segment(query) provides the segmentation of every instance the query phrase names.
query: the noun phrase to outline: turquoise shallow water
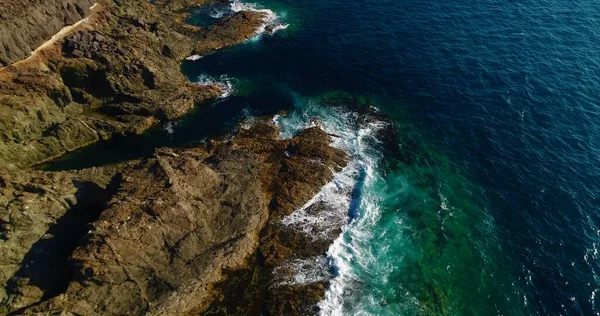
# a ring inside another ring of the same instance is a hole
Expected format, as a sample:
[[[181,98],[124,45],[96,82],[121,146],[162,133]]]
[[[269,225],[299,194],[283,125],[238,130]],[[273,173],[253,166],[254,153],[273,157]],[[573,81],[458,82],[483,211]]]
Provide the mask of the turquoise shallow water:
[[[81,167],[148,155],[156,146],[183,146],[232,130],[240,119],[287,110],[291,115],[277,119],[286,137],[319,118],[323,127],[343,136],[336,144],[350,152],[354,161],[336,186],[349,186],[351,193],[340,207],[349,220],[346,229],[327,254],[334,275],[329,292],[321,305],[323,314],[365,315],[432,314],[469,315],[598,314],[600,217],[599,127],[600,115],[600,3],[588,0],[576,1],[402,1],[312,1],[268,0],[259,4],[274,10],[289,28],[184,64],[182,69],[193,81],[220,80],[236,87],[231,96],[201,108],[183,120],[162,126],[142,138],[117,140],[77,152],[54,164],[53,168]],[[199,11],[192,21],[208,26],[215,12]],[[368,119],[375,107],[384,119]]]
[[[310,126],[314,118],[320,118],[319,125],[334,134],[342,136],[333,143],[350,153],[352,161],[342,174],[347,174],[350,179],[334,181],[337,186],[352,188],[352,194],[330,194],[323,198],[333,205],[347,197],[349,202],[338,204],[340,211],[348,214],[349,222],[344,232],[330,248],[328,255],[334,274],[326,299],[320,304],[322,315],[472,314],[527,314],[528,309],[519,293],[523,293],[518,280],[506,266],[492,216],[488,213],[481,189],[471,183],[445,155],[423,143],[422,135],[414,134],[415,127],[399,118],[393,121],[381,119],[382,112],[373,112],[372,106],[387,103],[371,98],[360,98],[344,93],[334,92],[314,97],[297,99],[295,107],[291,114],[277,119],[285,136],[290,136],[302,128]],[[331,216],[322,216],[321,221],[331,220]]]

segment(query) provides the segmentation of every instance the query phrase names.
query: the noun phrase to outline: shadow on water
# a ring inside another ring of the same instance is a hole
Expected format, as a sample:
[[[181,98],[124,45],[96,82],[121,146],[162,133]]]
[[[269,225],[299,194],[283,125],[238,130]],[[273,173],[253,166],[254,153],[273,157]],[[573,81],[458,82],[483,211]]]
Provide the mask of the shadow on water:
[[[250,116],[257,116],[272,115],[279,111],[289,109],[293,106],[294,96],[284,85],[267,83],[254,86],[242,96],[233,96],[210,103],[198,105],[196,109],[181,119],[176,121],[162,123],[142,135],[130,136],[117,136],[107,141],[102,141],[67,154],[56,160],[39,166],[41,170],[52,171],[80,169],[117,163],[151,156],[156,148],[163,147],[185,147],[197,145],[210,138],[224,136],[234,130],[240,121]]]
[[[357,176],[356,183],[351,193],[351,199],[348,212],[349,216],[349,222],[357,218],[361,215],[360,206],[362,198],[367,174],[365,169],[362,166],[359,171]]]

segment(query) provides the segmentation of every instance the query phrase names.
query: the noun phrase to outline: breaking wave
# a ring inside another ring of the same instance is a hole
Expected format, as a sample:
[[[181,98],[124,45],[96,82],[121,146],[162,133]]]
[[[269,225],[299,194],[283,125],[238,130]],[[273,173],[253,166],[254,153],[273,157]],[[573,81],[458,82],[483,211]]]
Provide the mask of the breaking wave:
[[[217,86],[222,92],[219,98],[226,98],[230,96],[235,90],[233,82],[234,78],[227,77],[227,75],[222,75],[217,79],[213,77],[206,75],[200,75],[193,83],[197,85],[206,86]]]
[[[186,58],[186,60],[193,61],[195,61],[200,59],[204,56],[196,54],[194,55],[192,55]]]
[[[248,40],[251,41],[255,41],[260,39],[264,34],[268,35],[272,35],[279,31],[287,29],[290,25],[283,22],[283,16],[269,9],[263,8],[259,5],[255,3],[246,3],[235,0],[230,3],[230,6],[218,5],[209,5],[200,7],[195,11],[194,16],[198,21],[194,22],[203,27],[208,27],[218,20],[238,12],[249,11],[258,12],[264,15],[263,22],[256,30],[254,36]],[[193,54],[185,59],[189,61],[195,61],[201,59],[204,55]]]
[[[324,256],[320,256],[308,259],[297,259],[291,260],[276,268],[273,272],[275,279],[272,286],[276,287],[284,285],[297,285],[308,284],[329,279],[330,275],[330,270],[327,258]]]
[[[306,106],[287,116],[277,116],[273,119],[281,128],[281,137],[288,138],[304,128],[317,125],[334,136],[332,146],[342,149],[348,153],[351,161],[343,170],[335,175],[333,180],[328,184],[312,199],[304,206],[282,220],[283,224],[299,230],[313,238],[331,238],[332,231],[338,234],[327,254],[329,268],[334,274],[324,300],[319,305],[322,315],[341,314],[344,299],[356,278],[348,261],[369,255],[366,248],[360,249],[348,243],[347,237],[351,236],[355,239],[371,239],[369,232],[361,229],[377,221],[379,215],[377,194],[372,186],[376,180],[380,178],[378,164],[382,154],[377,148],[377,133],[388,123],[375,119],[366,119],[365,115],[339,108],[319,106],[318,102],[309,101]],[[307,275],[318,275],[318,271],[311,271],[304,264],[292,280],[305,282]],[[319,207],[320,212],[310,212],[313,206]]]

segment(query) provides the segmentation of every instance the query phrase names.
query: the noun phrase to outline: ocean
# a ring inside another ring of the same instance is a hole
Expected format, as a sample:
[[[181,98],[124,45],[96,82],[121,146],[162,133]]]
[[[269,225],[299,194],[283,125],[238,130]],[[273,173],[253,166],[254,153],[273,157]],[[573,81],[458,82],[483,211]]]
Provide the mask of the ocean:
[[[101,143],[73,153],[49,165],[48,169],[80,168],[148,155],[159,146],[186,146],[207,138],[232,132],[241,120],[278,113],[274,120],[282,129],[282,137],[289,137],[302,128],[315,124],[338,136],[333,145],[345,149],[353,160],[317,198],[335,204],[339,213],[319,219],[303,218],[301,212],[286,220],[299,223],[344,219],[344,230],[323,258],[331,281],[324,300],[319,304],[322,315],[594,315],[600,313],[600,266],[599,262],[600,220],[600,2],[588,0],[571,1],[445,0],[397,0],[325,1],[265,0],[252,6],[272,10],[281,27],[272,35],[265,34],[235,47],[183,62],[182,69],[192,82],[220,82],[228,91],[218,102],[202,106],[182,120],[167,123],[141,137]],[[234,6],[224,5],[196,11],[191,22],[204,27],[233,11]],[[303,272],[309,276],[323,277],[323,273]]]

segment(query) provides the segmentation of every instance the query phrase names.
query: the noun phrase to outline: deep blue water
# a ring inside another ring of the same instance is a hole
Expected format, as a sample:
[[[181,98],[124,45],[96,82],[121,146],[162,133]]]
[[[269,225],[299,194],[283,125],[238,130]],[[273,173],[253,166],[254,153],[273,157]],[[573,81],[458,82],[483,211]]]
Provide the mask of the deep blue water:
[[[323,109],[333,102],[351,111],[366,104],[375,106],[394,123],[398,136],[389,143],[398,150],[377,150],[356,157],[374,171],[369,176],[359,175],[360,206],[353,201],[351,215],[358,218],[341,239],[346,245],[348,271],[354,272],[352,290],[337,294],[340,314],[491,314],[590,315],[600,313],[599,289],[600,193],[600,2],[590,0],[570,1],[529,1],[403,0],[325,1],[268,0],[259,3],[277,12],[290,28],[182,65],[191,81],[201,75],[234,77],[235,95],[176,124],[173,135],[162,131],[133,155],[127,146],[112,146],[110,151],[124,151],[130,156],[142,155],[159,145],[178,145],[232,129],[238,119],[248,115],[271,114],[283,109],[328,119],[335,115]]]

